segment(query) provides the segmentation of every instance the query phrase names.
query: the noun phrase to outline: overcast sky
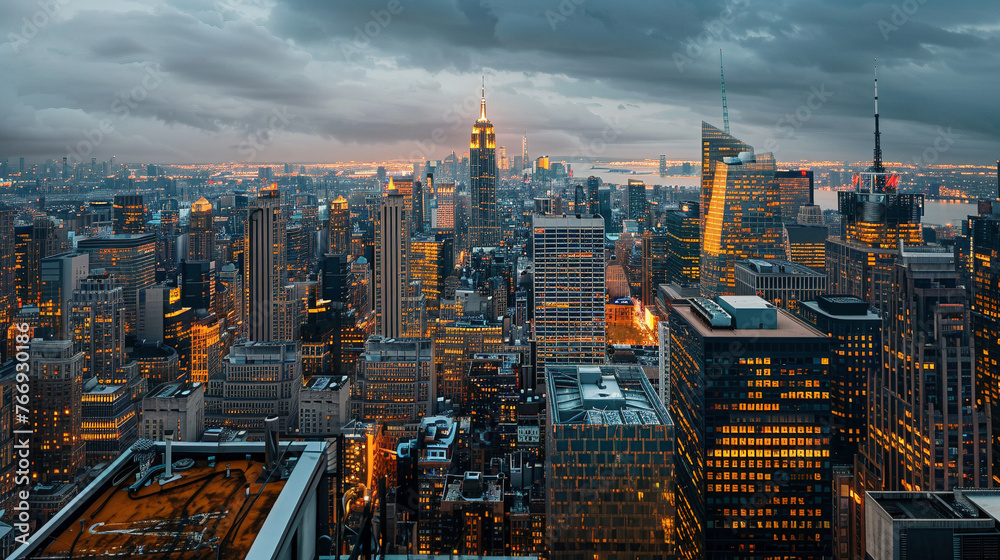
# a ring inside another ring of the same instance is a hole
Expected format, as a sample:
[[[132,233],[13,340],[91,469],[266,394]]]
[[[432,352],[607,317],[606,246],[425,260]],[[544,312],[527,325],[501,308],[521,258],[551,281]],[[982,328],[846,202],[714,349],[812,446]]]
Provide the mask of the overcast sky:
[[[872,151],[872,62],[878,56],[883,150],[887,161],[933,160],[939,163],[989,163],[1000,157],[1000,4],[995,0],[865,2],[854,0],[702,0],[682,2],[666,0],[3,0],[0,14],[0,159],[60,157],[141,162],[327,162],[347,160],[443,158],[453,150],[467,153],[470,128],[477,117],[481,75],[485,71],[488,113],[509,156],[519,155],[525,130],[531,155],[699,159],[701,120],[722,126],[719,49],[724,49],[731,133],[782,160],[870,160]]]

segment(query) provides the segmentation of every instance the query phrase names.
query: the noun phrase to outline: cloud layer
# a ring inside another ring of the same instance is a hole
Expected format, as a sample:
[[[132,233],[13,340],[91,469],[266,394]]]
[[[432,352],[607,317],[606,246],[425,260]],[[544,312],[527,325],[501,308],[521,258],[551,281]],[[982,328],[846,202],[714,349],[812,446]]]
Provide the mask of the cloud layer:
[[[488,113],[510,155],[520,152],[520,134],[527,132],[531,154],[639,157],[699,158],[700,120],[720,123],[719,48],[724,49],[732,133],[787,162],[800,159],[867,160],[872,152],[872,59],[878,56],[884,153],[888,161],[913,161],[944,132],[954,139],[940,162],[987,163],[1000,155],[1000,116],[995,103],[1000,57],[1000,6],[993,0],[907,0],[896,4],[842,0],[724,1],[552,0],[384,0],[337,2],[320,0],[13,0],[0,4],[0,74],[0,159],[78,156],[141,162],[320,161],[429,157],[435,159],[467,150],[468,133],[478,113],[480,74],[486,73]]]

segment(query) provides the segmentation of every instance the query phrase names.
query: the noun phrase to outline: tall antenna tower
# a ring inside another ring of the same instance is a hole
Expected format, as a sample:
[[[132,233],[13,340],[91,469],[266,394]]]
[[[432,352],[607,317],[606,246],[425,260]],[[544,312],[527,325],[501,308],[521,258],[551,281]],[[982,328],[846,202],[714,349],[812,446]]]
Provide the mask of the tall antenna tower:
[[[725,134],[730,134],[729,118],[726,94],[724,74],[722,49],[720,46],[720,72],[721,80],[722,102],[723,110],[724,128]]]
[[[880,144],[879,116],[878,105],[877,78],[877,58],[874,59],[874,104],[875,112],[874,116],[875,120],[875,144],[872,171],[879,173],[884,171],[882,159],[882,152]]]

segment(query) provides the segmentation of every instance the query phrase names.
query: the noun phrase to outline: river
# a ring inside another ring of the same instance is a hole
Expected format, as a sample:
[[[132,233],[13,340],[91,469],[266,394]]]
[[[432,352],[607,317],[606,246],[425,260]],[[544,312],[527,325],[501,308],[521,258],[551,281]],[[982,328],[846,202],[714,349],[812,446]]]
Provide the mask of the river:
[[[958,226],[968,215],[977,215],[977,208],[975,203],[970,203],[950,201],[925,200],[924,207],[924,215],[922,222],[929,225],[949,225]],[[837,210],[837,191],[816,190],[814,194],[814,200],[823,210]]]

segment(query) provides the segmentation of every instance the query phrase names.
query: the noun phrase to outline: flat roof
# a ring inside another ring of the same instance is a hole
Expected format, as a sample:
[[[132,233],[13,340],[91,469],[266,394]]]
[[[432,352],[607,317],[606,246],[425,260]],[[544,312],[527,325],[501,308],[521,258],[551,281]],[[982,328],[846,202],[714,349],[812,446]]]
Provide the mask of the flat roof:
[[[716,298],[726,302],[735,309],[772,309],[775,307],[759,296],[753,295],[723,295]]]
[[[321,391],[326,390],[337,391],[347,384],[347,376],[318,376],[313,378],[307,383],[306,388],[312,390]]]
[[[599,215],[594,216],[574,214],[566,215],[545,215],[535,214],[532,218],[532,227],[558,227],[573,228],[577,227],[592,228],[601,227],[603,230],[604,224],[603,218]]]
[[[968,490],[963,492],[966,499],[967,499],[987,513],[996,520],[1000,520],[1000,491],[984,489],[982,490]]]
[[[151,444],[150,451],[154,456],[149,483],[132,490],[138,469],[134,448],[123,454],[45,525],[34,532],[28,543],[17,550],[11,558],[132,557],[156,555],[173,559],[198,559],[217,556],[226,560],[272,558],[289,540],[289,530],[306,500],[315,488],[326,466],[323,442],[283,442],[278,445],[282,457],[280,472],[268,477],[264,470],[264,443],[173,443],[172,451],[175,478],[161,482],[164,442]]]
[[[864,314],[849,315],[843,314],[837,314],[831,313],[825,309],[816,301],[800,301],[798,306],[807,308],[818,314],[835,319],[858,321],[862,320],[869,321],[881,321],[881,317],[870,308],[867,308]],[[855,303],[853,302],[844,302],[847,303]],[[866,306],[868,302],[864,302]]]
[[[644,370],[639,365],[551,365],[546,368],[546,382],[548,389],[548,399],[554,411],[550,420],[553,424],[626,425],[671,425],[672,421],[649,382]]]
[[[185,398],[202,386],[200,382],[171,382],[163,385],[154,390],[147,398]]]
[[[119,385],[110,385],[98,384],[92,388],[83,390],[83,395],[102,395],[113,394],[119,390],[123,386]]]
[[[756,259],[748,259],[741,261],[737,261],[734,266],[738,266],[742,268],[750,270],[754,274],[761,276],[825,276],[825,272],[793,262],[782,260]]]
[[[895,521],[955,521],[964,520],[992,525],[996,520],[981,515],[974,506],[979,506],[979,500],[996,505],[1000,505],[1000,494],[995,490],[984,490],[985,494],[977,498],[974,490],[962,491],[961,496],[953,492],[934,492],[912,491],[886,492],[867,492],[868,498],[872,500],[889,516]],[[983,508],[987,513],[994,514]]]
[[[697,316],[691,306],[687,304],[675,304],[674,309],[680,315],[705,338],[744,338],[748,337],[765,338],[827,338],[826,334],[819,331],[808,324],[795,318],[786,311],[781,309],[777,309],[777,328],[771,329],[744,329],[710,328]],[[748,297],[758,299],[757,296],[722,296],[726,297]]]
[[[86,529],[81,532],[79,521],[70,525],[36,553],[35,557],[84,555],[115,556],[123,555],[164,554],[174,558],[202,558],[207,550],[215,548],[225,539],[221,558],[245,558],[270,509],[284,485],[284,481],[272,480],[264,487],[257,481],[262,478],[264,465],[260,462],[232,461],[232,477],[226,478],[226,463],[220,462],[210,468],[206,460],[200,460],[190,469],[179,472],[183,478],[163,485],[155,482],[131,494],[125,490],[135,480],[130,477],[118,485],[108,488],[76,518],[85,519]],[[251,489],[249,498],[245,495],[244,487],[249,481]],[[246,517],[241,520],[239,515],[246,506]]]

